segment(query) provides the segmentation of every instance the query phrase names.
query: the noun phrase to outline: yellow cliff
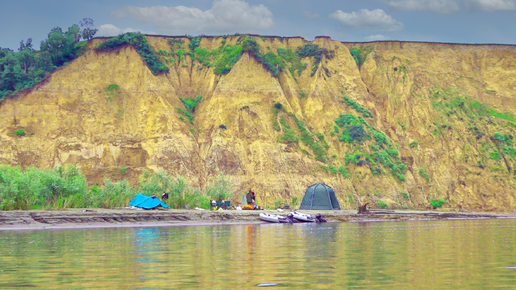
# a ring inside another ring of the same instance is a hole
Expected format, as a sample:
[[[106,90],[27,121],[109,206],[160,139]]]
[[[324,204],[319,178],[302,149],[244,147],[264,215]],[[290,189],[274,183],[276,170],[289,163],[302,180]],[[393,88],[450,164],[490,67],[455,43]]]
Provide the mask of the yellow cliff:
[[[473,45],[399,42],[343,43],[321,36],[311,43],[325,50],[318,63],[313,56],[301,57],[295,69],[288,61],[277,76],[252,53],[244,51],[229,72],[217,75],[213,65],[203,65],[189,49],[190,37],[147,36],[150,45],[169,68],[169,73],[154,75],[136,51],[130,45],[108,52],[96,52],[93,48],[105,39],[97,39],[89,44],[90,50],[30,90],[0,104],[0,164],[50,168],[62,164],[77,164],[91,184],[100,183],[106,178],[135,182],[144,169],[186,176],[192,185],[201,189],[221,173],[231,178],[238,194],[253,188],[261,201],[288,200],[293,196],[302,197],[307,186],[322,180],[333,187],[343,208],[350,208],[365,202],[400,208],[428,208],[431,200],[441,199],[454,209],[511,211],[516,209],[515,149],[516,105],[516,47],[507,45]],[[245,37],[253,38],[262,54],[279,54],[279,50],[294,52],[309,42],[301,38],[235,36],[201,37],[199,47],[211,52],[219,47],[240,45]],[[188,118],[184,100],[199,97],[200,101]],[[15,130],[25,130],[26,136],[16,136]],[[180,49],[191,55],[177,56]]]

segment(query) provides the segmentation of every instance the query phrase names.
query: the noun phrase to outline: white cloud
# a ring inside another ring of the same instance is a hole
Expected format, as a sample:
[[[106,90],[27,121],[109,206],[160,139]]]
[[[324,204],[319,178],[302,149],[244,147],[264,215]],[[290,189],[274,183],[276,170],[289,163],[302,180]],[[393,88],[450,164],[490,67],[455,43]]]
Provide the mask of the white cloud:
[[[437,13],[446,14],[450,14],[455,13],[461,10],[460,1],[458,0],[379,0],[387,4],[391,7],[397,10],[406,11],[432,11]]]
[[[303,15],[305,18],[309,18],[313,19],[321,17],[320,16],[320,14],[309,11],[304,11]]]
[[[465,4],[468,9],[475,10],[490,12],[500,10],[516,10],[516,4],[514,0],[465,0]]]
[[[140,32],[144,34],[157,34],[153,32],[139,30],[131,28],[127,28],[123,29],[119,28],[112,24],[104,24],[97,27],[98,31],[95,36],[114,36],[125,33],[132,32]]]
[[[500,10],[516,10],[516,0],[375,0],[385,3],[395,10],[406,11],[430,11],[442,14],[451,14],[466,10],[482,11],[489,12]],[[370,0],[361,0],[365,2]]]
[[[367,9],[362,9],[357,12],[346,13],[340,10],[339,10],[329,15],[329,17],[338,21],[345,28],[367,29],[372,31],[379,32],[398,32],[404,29],[403,23],[397,21],[391,16],[387,14],[382,10],[378,9],[370,11]]]
[[[177,6],[173,7],[162,6],[142,7],[128,6],[115,11],[111,12],[110,16],[118,18],[129,17],[145,23],[151,23],[164,32],[169,33],[198,33],[223,32],[227,33],[234,32],[250,32],[271,27],[274,23],[272,13],[266,6],[262,5],[251,6],[247,2],[239,0],[215,0],[212,4],[211,9],[204,11],[194,7]]]
[[[384,40],[388,40],[391,38],[378,34],[374,35],[372,35],[365,37],[364,38],[365,41],[373,41]]]

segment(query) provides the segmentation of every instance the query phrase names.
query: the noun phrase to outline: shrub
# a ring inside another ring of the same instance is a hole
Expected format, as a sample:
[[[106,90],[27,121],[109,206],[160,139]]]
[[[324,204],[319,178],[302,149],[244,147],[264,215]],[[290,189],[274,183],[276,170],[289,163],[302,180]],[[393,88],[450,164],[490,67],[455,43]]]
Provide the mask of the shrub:
[[[303,46],[296,49],[296,53],[301,57],[314,57],[314,59],[312,65],[312,71],[311,76],[313,76],[317,70],[318,66],[322,59],[323,54],[327,56],[328,58],[332,58],[331,54],[325,49],[321,48],[317,45],[312,43],[308,43]]]
[[[419,173],[420,176],[424,178],[428,181],[430,180],[430,177],[429,176],[423,168],[420,168],[418,173]]]
[[[362,65],[365,60],[367,56],[372,50],[375,47],[371,46],[367,46],[359,48],[351,49],[350,48],[350,53],[354,59],[356,63],[359,67]]]
[[[350,97],[345,96],[344,99],[345,103],[356,111],[363,114],[364,117],[371,117],[372,119],[373,115],[372,114],[368,109],[364,108],[354,101],[349,98]]]
[[[442,207],[442,205],[446,203],[446,201],[441,198],[437,199],[435,199],[431,200],[430,204],[432,207],[434,209]]]
[[[222,46],[218,48],[211,51],[210,55],[212,56],[214,69],[214,73],[219,75],[226,74],[230,72],[232,68],[240,58],[243,51],[241,46],[236,45],[234,46]]]
[[[222,124],[218,126],[220,127],[218,128],[225,130],[228,128],[223,124]]]
[[[219,174],[215,181],[206,187],[206,194],[210,199],[218,201],[221,200],[227,200],[231,198],[233,194],[232,191],[233,185],[230,179],[223,174],[221,174],[223,173]]]
[[[373,135],[374,138],[378,143],[383,144],[387,144],[387,142],[386,135],[384,133],[380,132],[375,132]]]
[[[499,141],[503,142],[507,141],[506,140],[505,136],[501,133],[497,132],[494,133],[494,138]]]
[[[277,102],[274,104],[274,108],[279,109],[277,110],[282,110],[283,107],[281,103]]]
[[[20,129],[15,131],[16,136],[21,137],[26,135],[26,132],[23,130]]]
[[[369,138],[369,137],[364,129],[362,125],[354,125],[356,126],[352,126],[347,129],[343,130],[343,132],[339,139],[341,141],[352,143],[356,141],[359,143]]]
[[[337,168],[336,167],[332,165],[332,166],[329,167],[330,171],[334,174],[338,173],[337,172]]]
[[[121,88],[116,84],[112,84],[110,85],[105,89],[107,93],[111,93],[119,90]]]
[[[168,67],[161,61],[157,54],[150,46],[146,38],[143,34],[139,33],[127,33],[112,38],[98,45],[95,49],[97,51],[108,51],[112,50],[128,45],[132,46],[140,55],[145,62],[147,66],[155,76],[161,73],[165,73],[169,71]]]
[[[383,201],[379,201],[376,203],[378,207],[383,209],[387,209],[388,207],[387,203],[386,203]]]
[[[417,145],[419,145],[417,141],[414,141],[410,143],[409,146],[411,148],[415,148],[419,146]]]
[[[360,123],[359,119],[354,116],[351,114],[343,114],[345,115],[340,115],[335,121],[338,127],[343,127],[346,125],[359,125]]]
[[[193,114],[195,113],[195,109],[198,104],[202,101],[202,96],[196,96],[198,97],[194,99],[190,98],[184,99],[185,98],[180,98],[185,107],[186,111],[182,111],[181,109],[177,109],[180,114],[184,114],[188,119],[190,123],[192,123],[194,118]]]
[[[277,199],[274,203],[274,208],[279,209],[277,208],[281,208],[281,207],[284,202],[282,199]]]
[[[490,159],[492,159],[496,161],[500,160],[501,158],[501,157],[498,151],[492,151],[494,152],[489,152],[490,156]]]
[[[406,192],[402,192],[400,193],[401,195],[404,199],[409,200],[410,198],[410,197],[409,193]]]
[[[30,168],[23,170],[19,167],[0,166],[0,210],[31,209],[35,207],[40,208],[47,208],[58,207],[59,202],[74,196],[82,198],[86,191],[87,186],[85,178],[76,167],[70,165],[65,167],[58,166],[52,170],[42,170],[34,168]]]
[[[299,206],[299,198],[297,196],[293,196],[292,198],[291,196],[291,206],[292,208],[296,208],[297,206],[298,204]]]
[[[347,167],[341,166],[340,166],[338,170],[341,175],[345,178],[349,178],[350,175],[349,174],[346,168]]]
[[[191,36],[187,37],[190,39],[189,47],[191,51],[195,51],[195,49],[199,46],[201,39],[201,37],[189,37]]]

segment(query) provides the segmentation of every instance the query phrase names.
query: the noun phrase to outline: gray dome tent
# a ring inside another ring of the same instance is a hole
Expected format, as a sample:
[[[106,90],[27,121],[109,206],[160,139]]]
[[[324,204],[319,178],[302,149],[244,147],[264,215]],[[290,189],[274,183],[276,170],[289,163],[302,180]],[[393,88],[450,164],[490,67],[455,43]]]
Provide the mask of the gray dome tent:
[[[319,182],[307,188],[299,209],[312,210],[340,210],[340,206],[336,198],[335,193],[331,187],[323,183]]]

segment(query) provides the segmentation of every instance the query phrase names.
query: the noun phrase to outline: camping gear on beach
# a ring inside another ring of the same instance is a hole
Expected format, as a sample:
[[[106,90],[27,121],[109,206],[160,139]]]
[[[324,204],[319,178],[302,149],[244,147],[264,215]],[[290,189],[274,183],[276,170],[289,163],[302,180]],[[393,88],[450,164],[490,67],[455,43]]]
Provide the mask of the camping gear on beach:
[[[319,182],[308,187],[303,198],[299,209],[310,210],[340,210],[340,206],[336,198],[335,193],[331,187],[321,182]]]
[[[129,205],[139,208],[148,209],[154,209],[158,207],[170,208],[170,207],[154,196],[146,196],[142,194],[138,193],[136,197],[132,200],[129,203]]]
[[[242,208],[244,210],[253,210],[253,206],[249,204],[245,204]]]

